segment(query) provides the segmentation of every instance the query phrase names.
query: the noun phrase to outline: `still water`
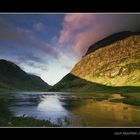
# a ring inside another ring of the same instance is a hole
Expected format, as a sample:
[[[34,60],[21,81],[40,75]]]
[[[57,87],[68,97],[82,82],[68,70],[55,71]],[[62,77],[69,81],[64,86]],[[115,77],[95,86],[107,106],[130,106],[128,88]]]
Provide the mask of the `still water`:
[[[19,93],[12,93],[10,98],[11,102],[10,109],[16,117],[17,116],[24,116],[33,117],[37,119],[44,120],[48,120],[56,124],[63,124],[63,126],[94,126],[92,127],[101,126],[106,126],[104,127],[113,126],[140,126],[140,107],[136,106],[133,106],[121,103],[114,103],[107,100],[100,101],[94,100],[94,94],[81,93],[59,92],[21,92]],[[122,98],[119,94],[115,94],[111,97],[116,98]],[[123,109],[126,108],[128,109]]]

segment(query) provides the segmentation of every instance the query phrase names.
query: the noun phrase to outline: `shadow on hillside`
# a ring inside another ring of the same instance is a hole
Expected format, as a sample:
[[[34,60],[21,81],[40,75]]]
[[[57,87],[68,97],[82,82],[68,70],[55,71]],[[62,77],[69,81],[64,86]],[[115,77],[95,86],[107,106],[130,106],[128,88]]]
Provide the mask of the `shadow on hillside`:
[[[130,92],[132,93],[133,92],[140,92],[140,87],[128,86],[119,87],[115,87],[103,85],[97,83],[93,83],[80,78],[74,75],[70,74],[67,75],[55,85],[49,90],[52,91],[83,91],[94,92],[92,91],[97,92],[107,92],[112,93],[116,92],[123,93],[128,92],[126,93]]]

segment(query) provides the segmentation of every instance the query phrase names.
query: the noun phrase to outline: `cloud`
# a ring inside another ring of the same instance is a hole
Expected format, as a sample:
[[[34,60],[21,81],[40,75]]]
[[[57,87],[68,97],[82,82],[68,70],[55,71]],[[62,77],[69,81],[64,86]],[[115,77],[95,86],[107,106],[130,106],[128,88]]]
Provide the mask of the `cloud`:
[[[69,57],[69,56],[62,53],[61,54],[58,60],[59,62],[65,69],[70,70],[72,70],[70,69],[74,66],[72,65],[73,59]]]
[[[50,62],[54,59],[59,59],[60,55],[59,51],[51,45],[45,41],[37,37],[37,35],[33,29],[29,29],[25,27],[21,27],[17,26],[7,25],[7,21],[0,18],[0,57],[7,60],[12,61],[28,72],[34,73],[38,73],[39,74],[46,70],[46,73],[48,68],[49,62]],[[39,28],[39,23],[38,26]],[[40,28],[41,30],[41,25]]]
[[[47,61],[44,65],[44,62],[40,63],[40,62],[33,61],[29,60],[31,61],[27,61],[26,65],[27,65],[33,68],[43,70],[41,71],[46,71],[47,72],[48,67],[47,66],[48,62]]]
[[[45,25],[43,23],[39,22],[37,24],[36,22],[33,26],[33,27],[36,31],[41,32],[45,29]]]
[[[60,20],[60,15],[51,16],[53,15],[45,16],[39,16],[41,15],[33,16],[25,15],[20,17],[11,15],[0,15],[0,57],[17,63],[29,72],[33,73],[37,73],[44,77],[45,77],[46,82],[48,78],[53,84],[65,75],[64,74],[68,73],[77,61],[80,60],[81,56],[84,55],[89,46],[94,43],[113,33],[128,30],[133,30],[131,31],[137,30],[140,25],[140,15],[106,14],[65,14],[67,15],[62,15]],[[46,32],[46,25],[38,21],[44,21],[44,23],[48,22],[47,23],[48,30]],[[25,21],[29,18],[28,22]]]
[[[95,26],[90,29],[83,32],[79,32],[75,37],[76,38],[74,43],[70,44],[69,43],[68,51],[69,49],[71,53],[72,52],[75,57],[76,55],[77,60],[79,58],[86,53],[86,52],[89,47],[90,46],[95,43],[95,42],[100,40],[109,34],[104,30],[104,27],[100,27],[100,25],[97,25]]]
[[[89,46],[93,43],[96,38],[96,34],[94,30],[90,30],[92,31],[88,31],[80,33],[76,36],[76,40],[75,43],[70,46],[69,45],[69,50],[71,50],[75,56],[79,57],[84,54]]]
[[[48,43],[43,43],[42,46],[42,50],[49,55],[54,58],[58,59],[60,57],[60,53],[61,53],[59,50]]]
[[[60,31],[60,35],[58,41],[58,42],[63,48],[67,49],[69,53],[73,54],[73,58],[74,57],[78,59],[83,55],[84,55],[89,46],[102,39],[109,35],[117,32],[129,30],[131,31],[135,31],[140,30],[140,15],[118,14],[72,14],[67,14],[66,16],[65,14],[64,20],[62,24],[62,30]]]
[[[96,16],[93,14],[67,14],[66,16],[65,14],[64,20],[62,24],[62,29],[60,33],[60,35],[58,41],[60,44],[67,43],[65,44],[70,43],[72,43],[74,40],[75,39],[74,34],[80,32],[78,31],[84,30],[88,28],[90,28],[91,24],[93,27],[93,23],[92,23],[94,20]]]
[[[21,28],[17,27],[16,30],[18,33],[25,34],[33,34],[33,31],[28,29]]]
[[[24,50],[25,48],[29,50],[27,51],[34,50],[38,50],[40,52],[46,53],[46,55],[53,56],[51,57],[58,58],[59,56],[59,52],[53,47],[47,43],[42,41],[36,37],[36,34],[31,30],[25,28],[21,28],[17,27],[16,28],[12,27],[8,27],[4,25],[0,25],[0,40],[1,42],[12,43],[11,47],[14,44],[18,46],[18,49]],[[3,48],[4,49],[2,45],[1,48]]]
[[[24,36],[23,38],[23,35],[15,29],[10,28],[5,26],[0,26],[0,41],[4,41],[7,42],[5,41],[14,42],[16,41],[17,43],[21,43],[25,45],[25,44],[29,43],[28,42]]]

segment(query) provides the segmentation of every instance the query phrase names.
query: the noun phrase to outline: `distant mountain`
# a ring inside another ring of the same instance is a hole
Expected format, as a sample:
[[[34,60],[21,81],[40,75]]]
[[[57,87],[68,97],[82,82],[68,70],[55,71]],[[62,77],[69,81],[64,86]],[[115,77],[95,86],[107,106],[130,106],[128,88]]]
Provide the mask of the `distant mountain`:
[[[87,82],[84,86],[86,85],[88,87],[90,81],[90,88],[92,82],[92,87],[96,87],[94,85],[111,86],[115,87],[122,86],[140,86],[140,33],[138,32],[135,33],[127,31],[126,32],[122,32],[114,34],[90,46],[86,54],[82,58],[74,67],[71,72],[58,83],[53,87],[54,89],[60,87],[60,86],[66,89],[68,85],[68,87],[76,86],[83,81]],[[69,75],[71,75],[75,76],[74,85],[73,84],[73,80],[69,79]],[[79,85],[79,90],[84,88],[83,87],[83,85]]]
[[[39,77],[34,75],[31,75],[22,70],[20,67],[13,63],[5,60],[0,60],[0,89],[4,89],[8,90],[6,89],[13,90],[47,90],[50,86],[46,83]]]

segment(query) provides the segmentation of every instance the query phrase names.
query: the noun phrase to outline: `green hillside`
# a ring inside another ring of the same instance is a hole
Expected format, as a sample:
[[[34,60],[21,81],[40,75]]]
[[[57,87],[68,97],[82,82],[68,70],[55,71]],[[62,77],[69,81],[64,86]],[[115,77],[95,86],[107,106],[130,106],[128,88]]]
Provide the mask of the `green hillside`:
[[[6,90],[45,90],[49,88],[50,86],[41,79],[40,77],[33,75],[28,74],[25,72],[19,67],[15,64],[11,62],[4,60],[0,60],[0,89],[1,91]]]

